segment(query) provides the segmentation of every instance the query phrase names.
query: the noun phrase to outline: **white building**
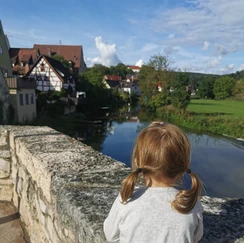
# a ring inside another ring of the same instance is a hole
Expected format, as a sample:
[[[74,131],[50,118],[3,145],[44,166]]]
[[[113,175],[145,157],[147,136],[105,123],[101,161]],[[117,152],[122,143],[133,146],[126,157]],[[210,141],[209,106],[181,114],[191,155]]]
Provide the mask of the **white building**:
[[[69,72],[69,70],[62,65],[61,62],[47,56],[41,55],[38,59],[37,61],[27,74],[28,78],[30,79],[34,79],[36,82],[36,88],[37,90],[46,92],[50,90],[61,91],[62,87],[63,88],[67,90],[71,89],[70,93],[71,97],[75,97],[76,93],[76,88],[75,79],[73,75]]]

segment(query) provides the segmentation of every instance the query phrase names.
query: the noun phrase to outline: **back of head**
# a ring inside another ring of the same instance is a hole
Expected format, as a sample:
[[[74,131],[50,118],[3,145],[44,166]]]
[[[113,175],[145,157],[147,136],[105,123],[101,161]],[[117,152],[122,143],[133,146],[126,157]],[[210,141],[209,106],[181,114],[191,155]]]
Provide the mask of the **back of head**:
[[[188,138],[182,130],[176,126],[171,124],[167,124],[160,122],[153,122],[152,124],[140,132],[136,140],[133,152],[132,163],[133,172],[127,177],[123,183],[121,192],[122,200],[125,203],[132,195],[137,178],[140,172],[142,172],[145,179],[150,182],[152,178],[157,181],[160,181],[170,186],[174,186],[177,181],[182,178],[183,174],[189,170],[190,160],[190,144]],[[190,174],[192,181],[192,186],[190,190],[180,190],[175,199],[172,203],[172,207],[180,213],[187,213],[193,208],[201,192],[201,183],[199,178],[192,172]]]
[[[181,177],[188,167],[190,162],[189,163],[190,149],[190,144],[188,140],[186,135],[176,126],[171,124],[164,124],[157,122],[153,122],[150,126],[141,131],[138,136],[134,147],[132,159],[132,168],[143,168],[146,174],[147,173],[154,177],[166,178],[173,179]]]

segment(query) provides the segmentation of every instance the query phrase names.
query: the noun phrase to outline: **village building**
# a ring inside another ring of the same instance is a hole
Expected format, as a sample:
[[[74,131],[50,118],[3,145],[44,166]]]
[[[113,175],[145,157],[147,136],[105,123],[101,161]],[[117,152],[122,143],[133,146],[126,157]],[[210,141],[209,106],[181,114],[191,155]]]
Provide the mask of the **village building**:
[[[113,89],[118,88],[120,87],[120,83],[122,80],[123,79],[119,76],[113,75],[105,75],[103,81],[103,82],[105,85],[107,89]]]
[[[19,77],[21,77],[27,74],[27,73],[32,67],[40,55],[40,51],[38,49],[32,48],[10,48],[9,51],[9,53],[11,60],[13,71],[13,75]]]
[[[127,66],[128,69],[130,69],[135,73],[139,73],[141,69],[141,67],[137,66]]]
[[[85,72],[86,65],[84,61],[83,53],[83,49],[81,45],[74,46],[72,45],[48,45],[34,44],[34,47],[35,49],[39,49],[41,55],[46,55],[44,56],[52,57],[56,55],[62,56],[63,58],[72,64],[72,67],[74,71],[74,74],[77,74],[81,72]]]
[[[127,74],[126,77],[126,81],[136,82],[137,84],[138,80],[139,73],[134,73],[136,74]]]
[[[136,93],[136,95],[139,91],[135,83],[131,81],[125,80],[127,81],[124,81],[120,82],[120,91],[129,93],[131,95],[132,93]]]
[[[4,75],[2,70],[0,67],[0,124],[5,124],[7,123],[7,119],[9,103],[9,91],[8,86],[4,77]]]
[[[32,80],[21,78],[6,78],[6,80],[9,90],[9,102],[12,106],[14,110],[15,115],[13,123],[24,123],[32,121],[36,116],[36,103],[35,94],[36,84],[34,80]]]
[[[12,75],[12,67],[10,58],[9,53],[9,44],[7,36],[4,33],[4,32],[1,21],[0,19],[0,67],[2,71],[5,78],[7,77],[11,77]]]
[[[76,95],[76,88],[75,77],[70,73],[68,69],[63,66],[62,63],[54,59],[44,55],[41,55],[33,66],[29,71],[26,76],[30,79],[31,79],[35,80],[36,84],[36,89],[40,91],[46,92],[51,91],[61,91],[63,87],[67,92],[70,97],[75,97]]]

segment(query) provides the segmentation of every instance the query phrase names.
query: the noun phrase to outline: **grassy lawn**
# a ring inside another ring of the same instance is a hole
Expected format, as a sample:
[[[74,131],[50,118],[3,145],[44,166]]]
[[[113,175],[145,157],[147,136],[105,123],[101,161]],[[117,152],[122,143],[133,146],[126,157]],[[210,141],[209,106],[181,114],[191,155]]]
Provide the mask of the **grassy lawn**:
[[[202,132],[209,132],[222,135],[224,134],[238,138],[244,138],[244,102],[228,100],[222,100],[192,99],[189,105],[185,114],[181,115],[171,112],[162,112],[163,116],[162,118],[166,117],[169,121],[179,125],[195,129]]]
[[[244,102],[227,100],[212,100],[202,99],[196,100],[198,99],[192,99],[187,109],[187,111],[196,113],[214,115],[224,115],[229,116],[243,118],[244,120]]]

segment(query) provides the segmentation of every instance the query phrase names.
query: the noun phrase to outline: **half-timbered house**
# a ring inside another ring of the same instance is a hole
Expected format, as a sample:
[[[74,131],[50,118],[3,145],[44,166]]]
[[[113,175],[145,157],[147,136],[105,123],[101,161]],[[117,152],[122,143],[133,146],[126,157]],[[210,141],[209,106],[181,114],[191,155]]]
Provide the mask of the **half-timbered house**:
[[[63,66],[62,63],[54,59],[44,55],[41,55],[33,66],[27,74],[28,78],[30,79],[34,79],[36,82],[37,87],[36,88],[37,90],[47,92],[52,90],[59,91],[63,88],[67,90],[70,97],[75,97],[76,92],[76,88],[75,77],[70,73],[68,69]]]

